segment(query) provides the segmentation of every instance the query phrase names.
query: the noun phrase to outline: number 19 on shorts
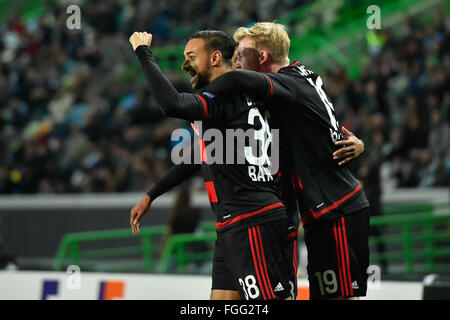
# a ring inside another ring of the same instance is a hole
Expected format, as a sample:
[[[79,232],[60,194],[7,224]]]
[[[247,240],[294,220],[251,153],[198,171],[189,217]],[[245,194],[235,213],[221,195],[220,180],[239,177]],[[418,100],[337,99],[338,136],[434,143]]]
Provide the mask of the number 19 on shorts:
[[[323,272],[317,272],[314,274],[316,279],[318,282],[320,293],[323,297],[324,293],[331,294],[335,293],[338,289],[338,287],[336,275],[334,271],[330,269]]]

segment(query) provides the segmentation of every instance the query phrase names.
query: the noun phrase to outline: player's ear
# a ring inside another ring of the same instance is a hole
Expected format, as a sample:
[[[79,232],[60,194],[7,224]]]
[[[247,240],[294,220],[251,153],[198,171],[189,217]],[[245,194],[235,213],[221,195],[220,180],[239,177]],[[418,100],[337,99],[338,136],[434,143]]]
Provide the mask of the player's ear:
[[[219,51],[217,50],[213,52],[211,56],[211,64],[212,66],[216,66],[220,64],[222,61],[222,53]]]
[[[270,59],[270,55],[268,51],[266,50],[260,50],[259,53],[259,64],[262,65],[266,64],[268,63]]]

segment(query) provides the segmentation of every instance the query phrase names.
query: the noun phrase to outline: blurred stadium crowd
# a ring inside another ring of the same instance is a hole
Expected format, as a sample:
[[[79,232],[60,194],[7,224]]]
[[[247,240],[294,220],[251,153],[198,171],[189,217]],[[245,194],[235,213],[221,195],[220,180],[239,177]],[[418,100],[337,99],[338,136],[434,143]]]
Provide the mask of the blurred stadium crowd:
[[[136,30],[147,30],[154,34],[153,44],[157,47],[165,45],[183,45],[190,32],[208,28],[221,29],[232,34],[237,27],[257,21],[270,21],[307,1],[232,1],[226,2],[210,0],[177,1],[87,1],[82,8],[82,30],[68,30],[66,26],[66,5],[56,2],[46,5],[44,12],[39,18],[25,23],[19,15],[9,16],[0,27],[0,194],[145,191],[170,167],[171,130],[188,125],[184,122],[164,118],[147,91],[139,68],[129,68],[137,62],[128,42],[129,35]],[[385,187],[429,187],[450,185],[450,93],[448,89],[450,66],[450,22],[439,16],[425,27],[418,27],[412,19],[394,31],[382,30],[379,44],[367,49],[371,61],[357,81],[351,81],[339,66],[324,72],[322,76],[342,124],[362,138],[366,145],[366,154],[358,163],[358,173],[368,181],[374,180]],[[188,82],[177,73],[168,73],[169,78],[180,91],[191,91]]]
[[[365,67],[359,80],[351,81],[340,66],[327,71],[323,77],[327,90],[331,95],[341,123],[365,141],[366,151],[358,163],[358,171],[361,178],[367,179],[366,189],[378,183],[386,190],[398,187],[441,187],[450,185],[450,93],[449,89],[450,73],[450,20],[439,12],[434,12],[433,19],[424,26],[413,19],[407,19],[393,29],[381,30],[374,45],[368,41],[367,54],[370,58],[370,63]]]

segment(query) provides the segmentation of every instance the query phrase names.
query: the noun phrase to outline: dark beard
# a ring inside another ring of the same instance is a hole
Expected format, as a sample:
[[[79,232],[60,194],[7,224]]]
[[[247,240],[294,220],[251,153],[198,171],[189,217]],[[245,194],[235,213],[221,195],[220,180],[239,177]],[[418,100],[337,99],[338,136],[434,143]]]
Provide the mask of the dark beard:
[[[198,74],[198,78],[196,82],[192,84],[192,88],[197,90],[205,87],[209,84],[209,80],[207,78],[200,74]]]

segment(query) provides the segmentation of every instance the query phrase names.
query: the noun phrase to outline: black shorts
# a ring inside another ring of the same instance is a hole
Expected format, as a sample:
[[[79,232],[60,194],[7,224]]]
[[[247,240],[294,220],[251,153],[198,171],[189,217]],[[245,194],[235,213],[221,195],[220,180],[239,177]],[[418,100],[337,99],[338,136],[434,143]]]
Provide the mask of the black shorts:
[[[292,272],[292,260],[289,264],[286,230],[287,221],[283,218],[246,228],[232,229],[222,232],[218,232],[214,253],[212,277],[212,290],[231,290],[238,291],[242,299],[253,300],[285,299],[293,296],[293,287],[289,282]]]
[[[290,288],[292,295],[293,300],[297,300],[298,290],[297,278],[298,264],[298,256],[299,258],[298,249],[298,230],[294,230],[296,231],[290,232],[287,235],[288,261],[289,271],[290,272],[289,281]]]
[[[369,230],[369,208],[365,208],[361,210],[330,221],[325,221],[305,229],[304,237],[306,246],[308,251],[308,263],[307,267],[310,292],[310,299],[324,299],[342,296],[343,297],[350,297],[365,296],[367,289],[367,269],[369,265],[369,248],[368,244]]]

